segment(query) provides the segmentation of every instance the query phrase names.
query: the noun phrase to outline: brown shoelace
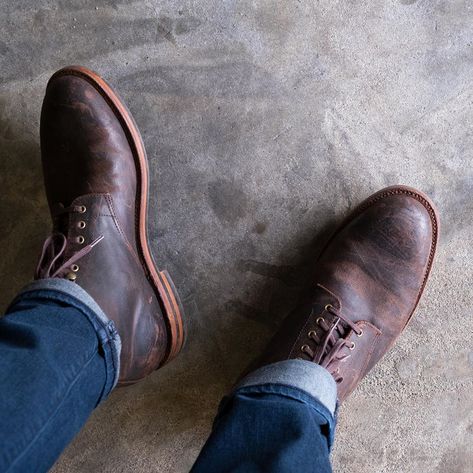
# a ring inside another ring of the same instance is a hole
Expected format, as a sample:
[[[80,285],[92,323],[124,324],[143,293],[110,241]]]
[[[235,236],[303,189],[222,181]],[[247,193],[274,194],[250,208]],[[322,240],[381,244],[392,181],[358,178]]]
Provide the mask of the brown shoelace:
[[[309,338],[317,344],[317,348],[315,352],[309,345],[305,345],[301,348],[302,352],[309,356],[310,360],[320,365],[328,370],[332,375],[337,383],[343,382],[343,378],[339,372],[340,364],[350,357],[350,354],[342,353],[345,348],[352,350],[355,348],[355,343],[346,340],[350,328],[360,337],[364,332],[332,305],[328,304],[324,309],[336,317],[335,321],[332,326],[321,316],[317,318],[316,323],[325,332],[319,335],[315,330],[311,330],[308,334]]]
[[[35,279],[62,277],[69,271],[77,271],[78,267],[75,263],[81,258],[90,252],[105,236],[102,235],[86,245],[61,264],[58,264],[66,249],[68,240],[64,234],[58,231],[54,231],[45,241],[35,274]],[[72,212],[77,213],[85,213],[87,209],[81,205],[76,205],[68,207],[64,207],[61,205],[59,209],[53,212],[53,217],[55,218]],[[78,236],[77,240],[79,244],[85,243],[84,237]],[[84,226],[79,228],[85,228],[84,222]]]

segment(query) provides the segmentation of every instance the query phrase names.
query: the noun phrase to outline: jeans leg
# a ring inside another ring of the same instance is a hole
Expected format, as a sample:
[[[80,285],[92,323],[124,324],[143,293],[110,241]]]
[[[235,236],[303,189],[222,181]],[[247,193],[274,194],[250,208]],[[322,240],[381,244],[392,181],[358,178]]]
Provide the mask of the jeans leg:
[[[42,286],[24,293],[17,298],[0,321],[0,472],[40,472],[47,471],[86,421],[93,410],[107,396],[114,385],[115,371],[111,347],[118,336],[112,326],[103,325],[87,305],[73,295]]]
[[[251,374],[240,383],[232,394],[222,401],[212,432],[192,470],[193,473],[260,473],[291,473],[297,471],[320,473],[332,472],[329,456],[335,428],[336,386],[332,376],[319,366],[300,360],[287,360],[264,368]]]

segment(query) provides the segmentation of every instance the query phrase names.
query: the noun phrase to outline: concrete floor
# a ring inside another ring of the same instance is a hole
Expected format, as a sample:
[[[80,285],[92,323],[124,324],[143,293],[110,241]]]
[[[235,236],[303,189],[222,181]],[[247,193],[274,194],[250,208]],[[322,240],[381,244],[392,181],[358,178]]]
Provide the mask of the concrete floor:
[[[397,182],[414,186],[430,194],[439,208],[444,229],[433,275],[413,321],[396,346],[342,408],[333,460],[336,473],[471,473],[473,469],[473,353],[470,339],[473,329],[472,189],[473,5],[470,0],[387,0],[380,3],[366,0],[220,0],[182,1],[0,0],[0,187],[1,303],[3,307],[32,274],[42,241],[50,230],[40,170],[38,127],[40,106],[48,77],[59,67],[76,62],[95,69],[115,85],[135,115],[149,153],[152,181],[150,234],[156,259],[172,273],[187,308],[189,342],[178,360],[137,386],[117,391],[95,413],[52,471],[57,472],[187,472],[207,436],[218,401],[242,368],[264,344],[286,312],[294,305],[319,240],[359,201],[380,188]]]

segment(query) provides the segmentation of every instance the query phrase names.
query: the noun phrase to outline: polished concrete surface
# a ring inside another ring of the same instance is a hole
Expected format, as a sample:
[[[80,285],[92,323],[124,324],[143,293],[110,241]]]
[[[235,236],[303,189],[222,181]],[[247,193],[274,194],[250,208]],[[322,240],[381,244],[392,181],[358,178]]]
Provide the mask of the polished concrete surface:
[[[55,466],[54,472],[187,472],[208,434],[219,399],[293,306],[314,259],[316,247],[333,226],[363,198],[385,186],[398,183],[414,186],[429,194],[439,208],[443,232],[432,277],[412,323],[395,346],[341,409],[336,447],[333,454],[334,470],[341,473],[471,473],[473,466],[473,350],[473,252],[472,199],[473,5],[469,0],[389,0],[382,2],[363,0],[220,0],[182,1],[0,0],[0,188],[1,300],[3,308],[19,288],[30,279],[43,239],[50,229],[40,170],[38,127],[40,107],[47,79],[56,69],[75,62],[96,70],[117,88],[136,118],[148,150],[151,171],[150,232],[153,251],[162,267],[168,268],[183,296],[188,322],[188,342],[180,358],[141,384],[115,392],[95,413]]]

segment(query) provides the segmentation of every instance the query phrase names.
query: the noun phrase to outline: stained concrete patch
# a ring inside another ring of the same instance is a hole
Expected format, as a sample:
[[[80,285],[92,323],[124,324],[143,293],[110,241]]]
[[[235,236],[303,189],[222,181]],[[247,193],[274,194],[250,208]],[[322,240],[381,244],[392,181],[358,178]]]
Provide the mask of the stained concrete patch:
[[[210,205],[221,222],[235,223],[247,215],[249,205],[247,196],[242,189],[237,186],[232,181],[219,180],[208,183],[208,196]]]
[[[126,1],[0,0],[0,188],[1,300],[4,307],[31,275],[43,240],[50,227],[42,186],[38,133],[40,107],[47,79],[56,69],[69,63],[81,63],[99,72],[117,88],[136,118],[149,154],[151,181],[149,234],[153,251],[161,266],[169,270],[183,296],[188,322],[188,342],[181,357],[139,385],[117,391],[98,409],[52,470],[56,472],[125,471],[187,472],[207,435],[220,398],[294,305],[304,283],[309,281],[316,250],[335,224],[361,200],[382,187],[400,182],[428,192],[439,208],[443,226],[439,252],[430,283],[413,320],[397,344],[341,409],[334,459],[334,472],[394,473],[471,472],[473,431],[473,370],[470,339],[473,329],[472,186],[472,71],[473,5],[467,0],[391,0],[384,2],[334,0],[279,2],[244,0],[238,2],[149,0]]]

